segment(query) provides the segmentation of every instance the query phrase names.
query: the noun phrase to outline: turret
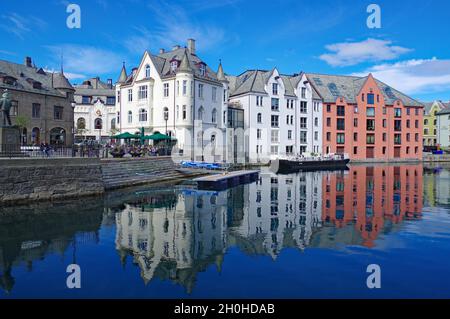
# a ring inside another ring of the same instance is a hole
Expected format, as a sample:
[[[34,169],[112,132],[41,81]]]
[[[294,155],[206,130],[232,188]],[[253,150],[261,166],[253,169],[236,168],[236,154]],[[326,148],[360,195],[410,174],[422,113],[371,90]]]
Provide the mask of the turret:
[[[181,61],[180,65],[177,70],[177,73],[193,73],[193,71],[190,65],[190,63],[187,55],[187,51],[185,51],[184,55]]]
[[[222,65],[221,61],[220,61],[217,73],[217,77],[219,81],[228,83],[228,81],[225,76]]]
[[[53,88],[63,91],[69,91],[71,92],[76,91],[65,76],[62,70],[60,73],[57,73],[53,74]]]
[[[121,84],[126,82],[127,78],[127,74],[125,66],[125,62],[123,62],[123,64],[120,75],[117,81],[118,84]]]

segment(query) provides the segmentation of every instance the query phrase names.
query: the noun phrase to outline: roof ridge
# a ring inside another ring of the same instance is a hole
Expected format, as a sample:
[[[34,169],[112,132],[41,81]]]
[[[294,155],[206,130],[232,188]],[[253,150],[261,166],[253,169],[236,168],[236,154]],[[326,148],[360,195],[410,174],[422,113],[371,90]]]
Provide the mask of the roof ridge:
[[[420,105],[425,106],[422,103],[414,98],[413,98],[406,94],[389,85],[378,79],[374,77],[375,81],[377,81],[388,87],[389,87],[402,95],[406,97],[419,104]],[[402,102],[404,103],[403,100]]]
[[[354,75],[338,75],[330,74],[320,73],[316,73],[304,72],[307,74],[312,75],[326,76],[341,77],[345,77],[350,78],[361,79],[365,77],[362,77]]]

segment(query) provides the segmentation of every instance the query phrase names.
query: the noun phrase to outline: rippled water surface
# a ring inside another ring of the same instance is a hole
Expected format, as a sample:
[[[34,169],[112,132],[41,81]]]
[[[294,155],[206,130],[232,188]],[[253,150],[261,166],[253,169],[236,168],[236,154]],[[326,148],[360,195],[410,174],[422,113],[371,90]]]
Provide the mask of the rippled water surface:
[[[198,191],[189,186],[149,187],[110,193],[101,198],[17,207],[0,208],[0,298],[25,297],[39,297],[187,298],[250,298],[409,297],[450,297],[450,170],[446,168],[424,168],[420,165],[402,166],[356,166],[345,172],[323,172],[276,175],[264,170],[257,182],[220,192]],[[77,263],[81,268],[81,289],[67,289],[66,284],[66,266]],[[381,267],[381,289],[368,289],[366,268],[372,263]]]

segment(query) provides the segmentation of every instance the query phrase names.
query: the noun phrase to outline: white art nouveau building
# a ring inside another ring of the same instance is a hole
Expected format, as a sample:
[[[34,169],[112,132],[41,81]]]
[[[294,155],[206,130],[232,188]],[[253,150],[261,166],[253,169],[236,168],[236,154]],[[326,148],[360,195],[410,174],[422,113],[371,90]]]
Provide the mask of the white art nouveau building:
[[[196,55],[194,39],[189,39],[186,47],[174,46],[171,51],[160,50],[158,55],[145,52],[138,67],[128,74],[124,65],[116,85],[116,98],[117,126],[122,133],[127,132],[135,134],[144,129],[145,134],[160,132],[177,138],[177,154],[182,154],[184,159],[238,163],[265,163],[280,156],[308,153],[320,153],[322,148],[322,102],[320,96],[311,86],[305,74],[281,75],[276,68],[270,71],[249,70],[238,76],[225,76],[221,62],[216,73]]]
[[[249,70],[236,77],[228,76],[230,92],[229,107],[244,109],[244,127],[246,131],[245,144],[246,162],[267,162],[280,156],[308,153],[320,153],[322,145],[322,105],[321,98],[309,83],[304,73],[288,76],[280,74],[276,68],[271,71]]]
[[[172,50],[167,52],[162,48],[157,56],[147,51],[144,54],[138,67],[128,75],[124,65],[116,85],[117,111],[117,124],[121,132],[138,133],[144,128],[145,134],[159,132],[177,138],[177,148],[188,158],[200,160],[209,144],[216,146],[218,151],[212,152],[214,158],[207,160],[221,161],[225,160],[225,153],[223,148],[225,136],[228,84],[220,63],[216,74],[211,68],[196,55],[194,39],[189,39],[187,47],[174,46]]]

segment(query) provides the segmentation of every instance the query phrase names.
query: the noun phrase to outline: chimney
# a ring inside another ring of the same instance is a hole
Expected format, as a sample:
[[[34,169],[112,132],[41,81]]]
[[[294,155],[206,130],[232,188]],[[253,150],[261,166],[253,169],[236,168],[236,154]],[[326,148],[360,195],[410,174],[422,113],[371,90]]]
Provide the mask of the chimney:
[[[31,57],[25,57],[25,61],[24,64],[28,67],[32,67],[32,61]]]
[[[174,45],[172,51],[174,51],[180,49],[180,45]]]
[[[112,79],[108,79],[107,82],[108,88],[111,89],[112,89]]]
[[[165,49],[163,48],[162,47],[159,51],[159,54],[164,54],[165,53]]]
[[[188,39],[187,42],[188,46],[187,47],[189,51],[191,54],[195,54],[196,53],[195,50],[195,40],[193,39]]]
[[[136,67],[132,69],[132,73],[133,77],[134,78],[137,72],[138,68]]]

